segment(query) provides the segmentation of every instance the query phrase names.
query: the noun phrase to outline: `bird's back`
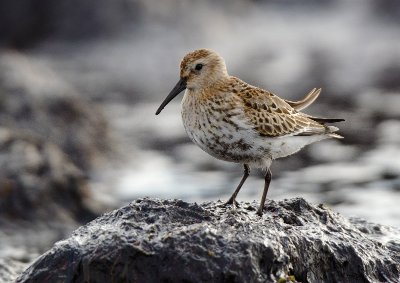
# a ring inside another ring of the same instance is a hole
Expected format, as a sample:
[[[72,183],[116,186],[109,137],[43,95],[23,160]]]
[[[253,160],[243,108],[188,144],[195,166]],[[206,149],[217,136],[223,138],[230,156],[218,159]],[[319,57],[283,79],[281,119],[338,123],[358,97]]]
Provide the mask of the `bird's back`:
[[[291,106],[288,102],[272,93],[257,87],[252,86],[234,77],[230,77],[230,87],[224,92],[231,92],[237,102],[237,107],[241,108],[252,127],[257,131],[260,136],[269,137],[273,137],[294,136],[298,135],[305,136],[325,134],[334,130],[326,126],[323,118],[316,118],[298,111]]]

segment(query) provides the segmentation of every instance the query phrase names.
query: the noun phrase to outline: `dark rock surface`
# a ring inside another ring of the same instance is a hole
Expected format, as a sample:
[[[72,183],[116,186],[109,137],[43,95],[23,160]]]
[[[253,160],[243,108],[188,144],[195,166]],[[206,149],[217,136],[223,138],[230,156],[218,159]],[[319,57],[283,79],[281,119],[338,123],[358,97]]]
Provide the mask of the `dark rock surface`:
[[[198,205],[175,200],[141,199],[101,217],[75,231],[69,239],[60,242],[42,256],[18,278],[16,282],[284,282],[295,279],[299,282],[398,282],[400,274],[400,232],[393,228],[372,224],[356,219],[347,219],[321,205],[314,206],[299,198],[279,202],[267,201],[268,209],[261,219],[255,213],[257,203],[241,203],[241,207],[236,209],[220,207],[221,203],[210,202]]]

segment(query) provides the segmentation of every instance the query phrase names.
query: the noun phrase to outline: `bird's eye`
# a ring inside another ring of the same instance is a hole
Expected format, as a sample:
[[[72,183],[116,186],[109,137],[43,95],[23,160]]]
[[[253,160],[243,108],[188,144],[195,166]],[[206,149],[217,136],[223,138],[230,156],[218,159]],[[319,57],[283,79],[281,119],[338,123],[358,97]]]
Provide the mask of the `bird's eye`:
[[[198,63],[200,64],[196,64],[195,69],[196,70],[198,71],[202,69],[203,65],[203,64]]]

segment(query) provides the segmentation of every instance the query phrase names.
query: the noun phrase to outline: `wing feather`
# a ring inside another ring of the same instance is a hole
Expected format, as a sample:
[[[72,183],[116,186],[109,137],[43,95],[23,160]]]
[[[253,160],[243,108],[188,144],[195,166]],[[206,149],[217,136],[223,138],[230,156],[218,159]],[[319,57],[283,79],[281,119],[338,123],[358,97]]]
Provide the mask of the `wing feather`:
[[[311,90],[302,100],[293,102],[294,101],[285,100],[286,104],[287,103],[293,108],[298,111],[299,111],[306,108],[310,105],[317,99],[321,92],[321,88],[317,89],[315,88]]]
[[[331,133],[328,127],[310,118],[305,114],[299,112],[291,106],[286,101],[271,93],[262,89],[249,85],[236,78],[235,79],[239,81],[235,84],[238,88],[234,91],[241,100],[245,115],[253,127],[261,136],[272,137],[277,137],[299,135],[318,135],[327,133]]]

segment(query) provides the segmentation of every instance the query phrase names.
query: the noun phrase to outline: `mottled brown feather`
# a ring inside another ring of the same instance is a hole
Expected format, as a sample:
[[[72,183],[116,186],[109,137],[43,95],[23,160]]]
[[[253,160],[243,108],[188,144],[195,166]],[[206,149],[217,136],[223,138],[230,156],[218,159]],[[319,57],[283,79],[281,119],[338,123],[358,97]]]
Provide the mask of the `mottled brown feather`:
[[[258,133],[262,136],[271,137],[280,137],[290,135],[310,135],[323,134],[329,132],[329,129],[325,126],[311,119],[305,114],[298,112],[282,99],[272,93],[248,84],[235,77],[231,77],[232,81],[230,85],[234,85],[237,89],[237,95],[240,99],[245,115]]]

